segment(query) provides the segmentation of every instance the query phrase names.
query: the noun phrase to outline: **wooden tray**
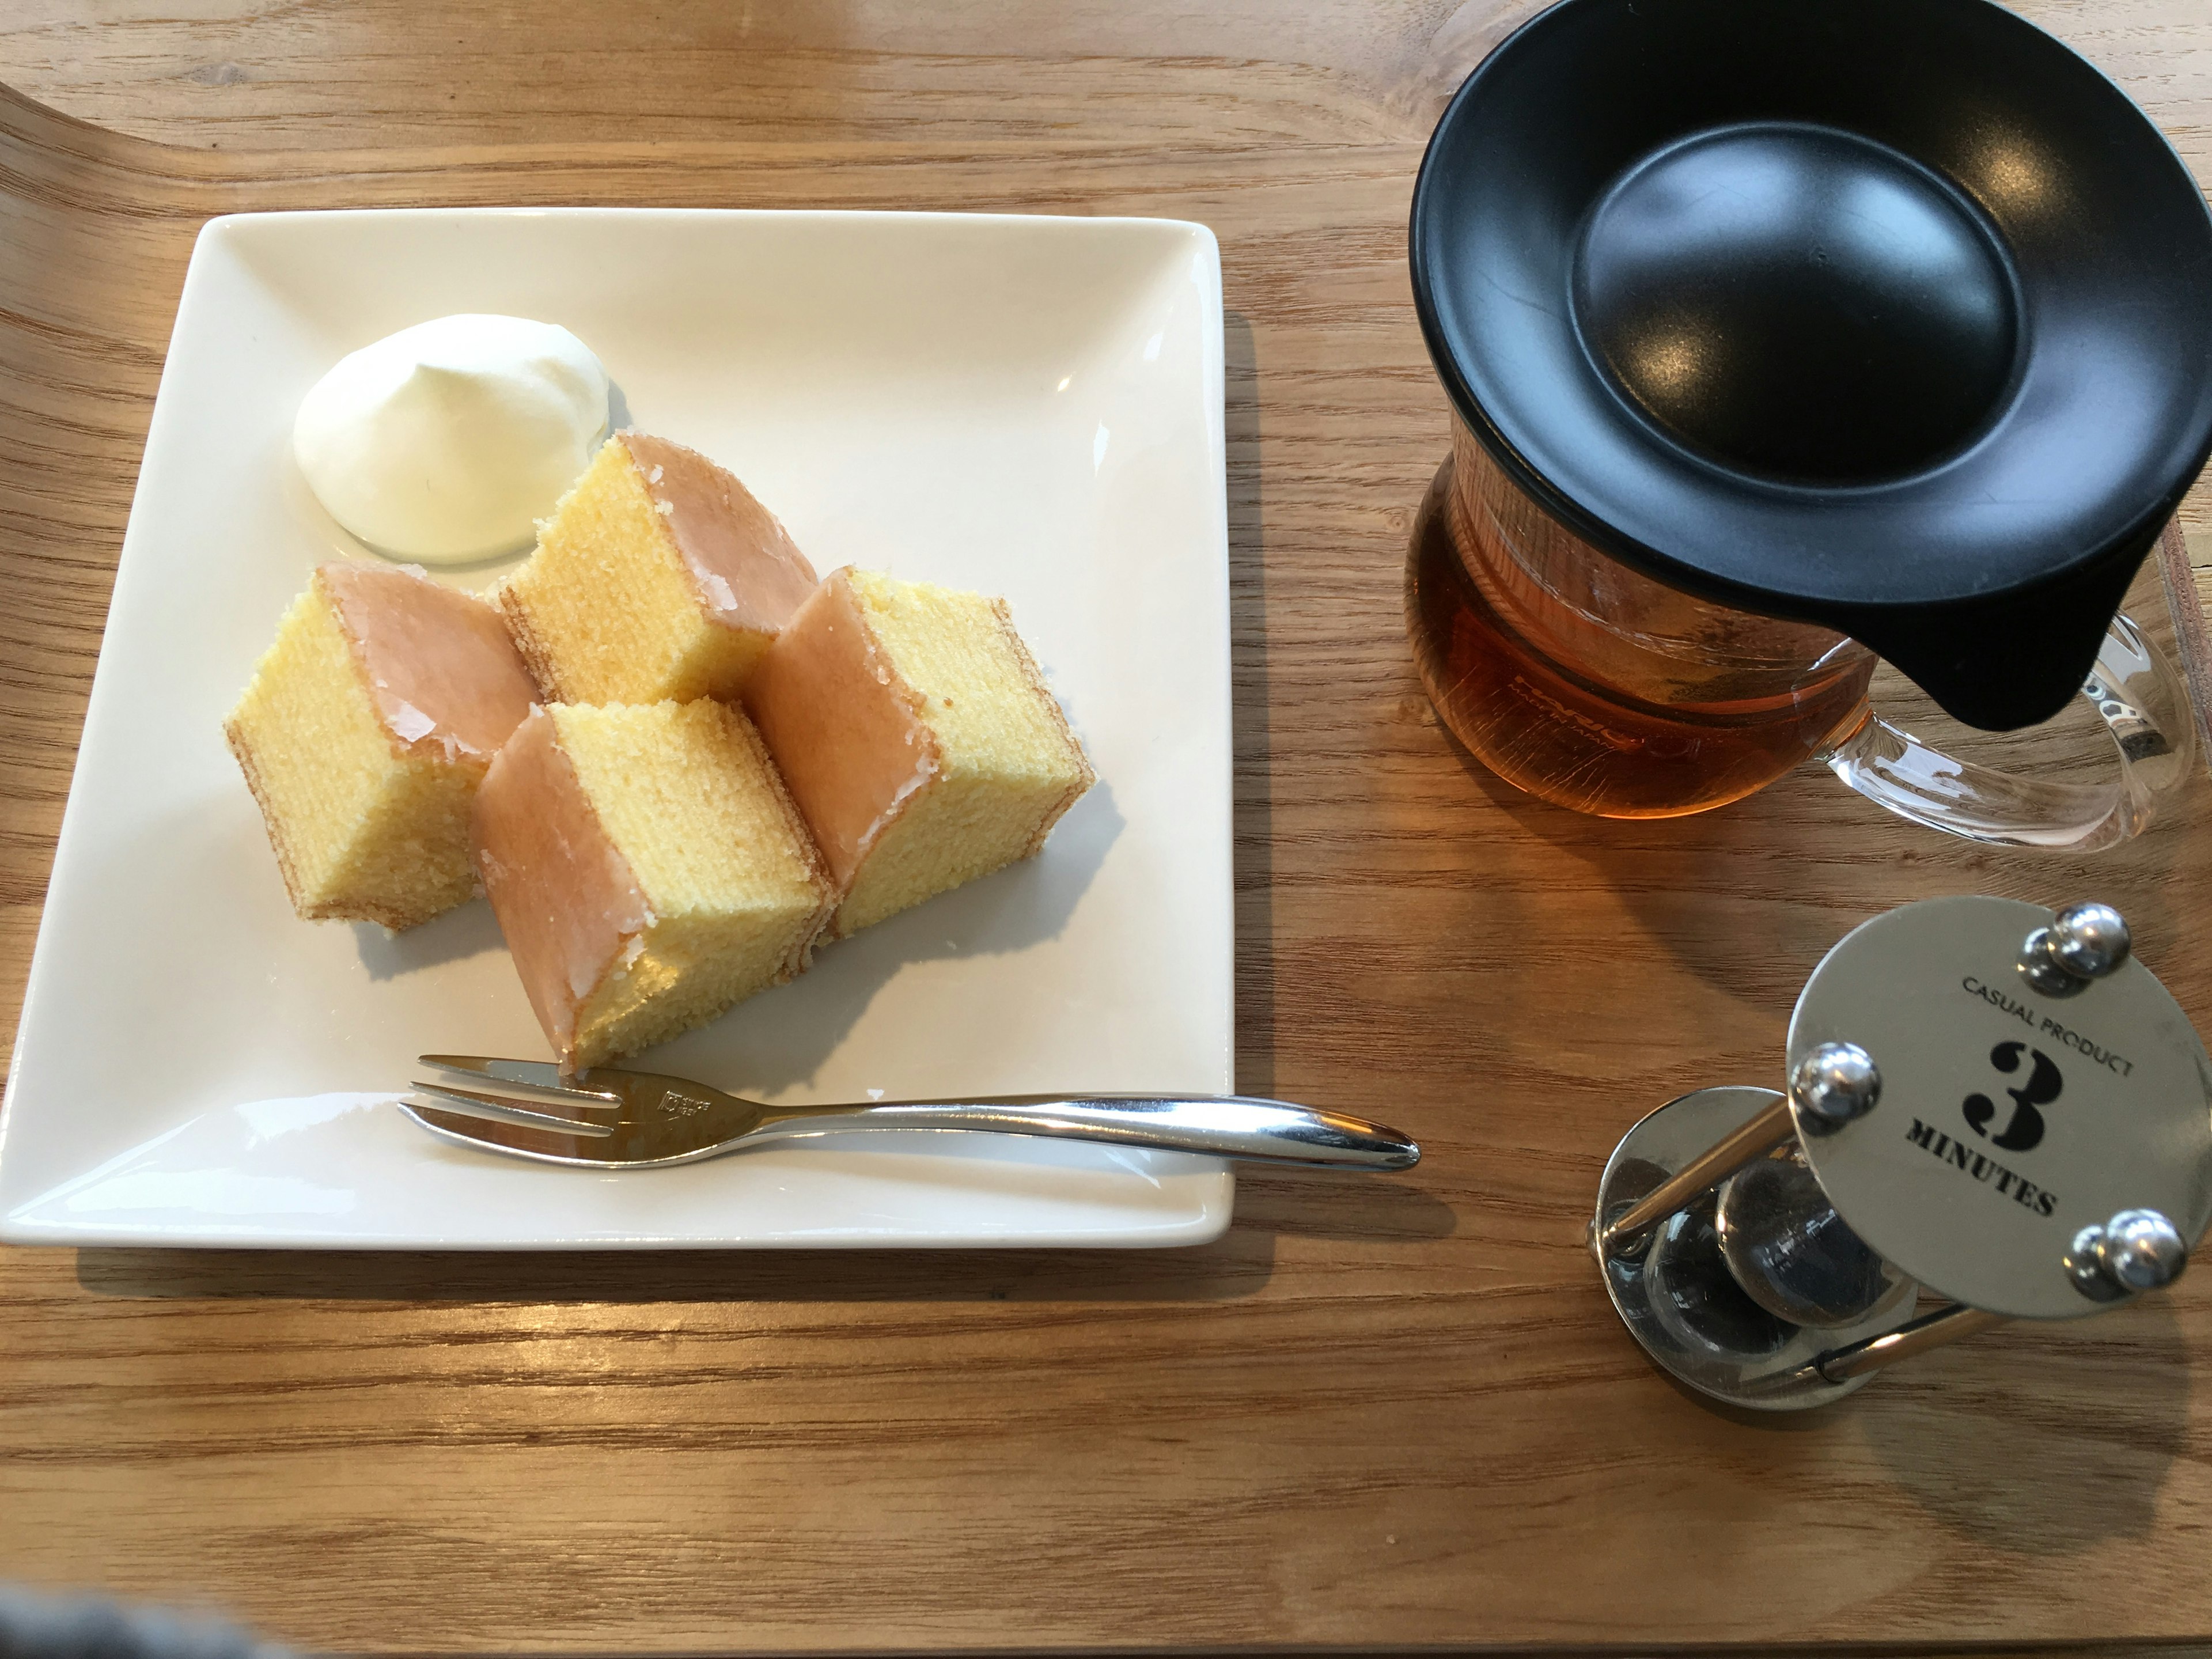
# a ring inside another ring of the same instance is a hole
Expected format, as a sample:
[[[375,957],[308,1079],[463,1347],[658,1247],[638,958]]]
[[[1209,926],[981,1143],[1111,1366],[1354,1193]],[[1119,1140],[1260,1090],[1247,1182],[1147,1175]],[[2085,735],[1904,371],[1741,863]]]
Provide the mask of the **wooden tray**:
[[[1086,81],[1085,23],[1051,19],[1038,58],[991,58],[993,30],[963,13],[967,58],[843,48],[821,83],[865,115],[737,137],[726,111],[687,127],[671,94],[641,137],[536,142],[523,115],[420,149],[233,153],[122,138],[0,94],[0,1004],[19,997],[146,421],[191,237],[210,214],[267,208],[500,203],[893,206],[1170,214],[1212,223],[1227,259],[1237,742],[1240,1085],[1385,1117],[1429,1150],[1413,1177],[1383,1182],[1246,1176],[1236,1229],[1216,1247],[1140,1257],[1045,1254],[623,1259],[0,1253],[0,1577],[219,1605],[285,1641],[349,1650],[653,1650],[1959,1644],[2212,1638],[2212,1592],[2196,1540],[2212,1519],[2211,1414],[2191,1376],[2212,1346],[2212,1292],[2203,1281],[2093,1323],[2005,1329],[1898,1370],[1833,1411],[1786,1421],[1732,1419],[1670,1389],[1614,1322],[1580,1238],[1601,1163],[1632,1120],[1691,1086],[1773,1080],[1794,993],[1826,947],[1865,916],[1916,896],[1962,891],[2116,902],[2182,1005],[2212,1030],[2212,787],[2200,777],[2150,835],[2101,860],[2037,858],[1971,847],[1890,820],[1810,767],[1738,807],[1692,820],[1629,825],[1577,818],[1520,798],[1454,749],[1421,696],[1402,637],[1399,576],[1412,511],[1447,441],[1402,272],[1405,196],[1436,101],[1514,12],[1467,7],[1406,67],[1295,72],[1237,55],[1276,21],[1158,23],[1162,52]],[[730,40],[725,70],[805,84],[827,46]],[[338,124],[385,94],[317,82],[298,66]],[[2156,572],[2145,572],[2135,614],[2171,641]],[[1054,74],[1143,112],[1087,117]],[[668,72],[717,95],[672,36]],[[410,74],[446,48],[409,44]]]

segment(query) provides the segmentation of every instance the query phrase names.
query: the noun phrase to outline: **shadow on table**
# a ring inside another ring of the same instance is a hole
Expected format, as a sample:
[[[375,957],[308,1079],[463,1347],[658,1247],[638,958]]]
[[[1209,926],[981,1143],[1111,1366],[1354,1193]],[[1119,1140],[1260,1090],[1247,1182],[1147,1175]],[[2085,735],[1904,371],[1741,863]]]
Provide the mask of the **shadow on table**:
[[[1578,871],[1582,884],[1616,900],[1634,921],[1638,950],[1656,946],[1698,978],[1730,995],[1787,1010],[1811,969],[1846,928],[1837,926],[1837,878],[1809,855],[1823,843],[1804,828],[1810,818],[1836,819],[1863,806],[1880,830],[1890,823],[1869,804],[1827,799],[1843,791],[1830,775],[1809,763],[1755,794],[1713,811],[1670,818],[1620,820],[1583,815],[1531,795],[1501,778],[1439,722],[1439,733],[1465,774],[1519,833],[1563,855],[1562,880]],[[1964,859],[1987,853],[1929,830],[1915,830],[1930,843],[1927,863],[1952,850]],[[1866,849],[1839,828],[1827,837],[1836,862],[1847,864]],[[1623,973],[1648,973],[1636,951],[1626,951],[1615,964]],[[1882,848],[1892,871],[1900,862]]]
[[[254,1297],[369,1302],[475,1303],[590,1302],[598,1303],[708,1302],[1229,1301],[1257,1293],[1273,1272],[1273,1234],[1263,1231],[1235,1229],[1212,1245],[1171,1250],[822,1250],[462,1252],[82,1249],[77,1254],[77,1281],[93,1295],[177,1299]]]
[[[1831,1407],[1802,1412],[1758,1412],[1718,1404],[1652,1366],[1651,1374],[1692,1404],[1745,1430],[1771,1436],[1808,1435],[1825,1445],[1840,1419],[1849,1419],[1881,1474],[1932,1519],[1991,1548],[2033,1557],[2069,1555],[2106,1539],[2149,1537],[2160,1525],[2160,1491],[2189,1445],[2189,1349],[2171,1302],[2153,1297],[2135,1306],[2075,1322],[2015,1322],[1877,1375],[1862,1391]]]
[[[1239,1195],[1239,1222],[1212,1244],[1172,1249],[843,1250],[629,1250],[532,1252],[296,1251],[86,1249],[76,1252],[76,1279],[86,1291],[107,1297],[185,1299],[252,1297],[374,1302],[974,1302],[1003,1300],[1085,1302],[1224,1302],[1257,1295],[1272,1278],[1279,1236],[1318,1237],[1392,1243],[1446,1237],[1455,1230],[1454,1211],[1440,1199],[1394,1177],[1285,1173],[1245,1176]]]
[[[1870,1387],[1895,1386],[1889,1399],[1863,1395],[1863,1433],[1876,1461],[1931,1516],[1988,1546],[2038,1556],[2069,1555],[2101,1539],[2148,1536],[2160,1528],[2160,1490],[2189,1446],[2191,1381],[2188,1346],[2169,1298],[2154,1297],[2092,1319],[2058,1324],[2015,1323],[1915,1361]]]
[[[1382,1244],[1449,1238],[1457,1230],[1457,1213],[1448,1201],[1415,1183],[1420,1177],[1310,1175],[1297,1171],[1266,1170],[1248,1166],[1239,1172],[1236,1231],[1250,1231],[1279,1237],[1316,1237]]]

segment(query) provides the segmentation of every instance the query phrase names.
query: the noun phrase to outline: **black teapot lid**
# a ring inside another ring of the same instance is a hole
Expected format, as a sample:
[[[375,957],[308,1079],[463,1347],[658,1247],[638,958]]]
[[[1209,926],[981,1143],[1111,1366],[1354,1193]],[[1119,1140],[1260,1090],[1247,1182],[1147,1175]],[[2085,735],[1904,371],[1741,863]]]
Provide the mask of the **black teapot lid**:
[[[1501,44],[1460,89],[1432,137],[1413,198],[1413,289],[1428,345],[1460,415],[1521,487],[1588,541],[1659,579],[1730,606],[1826,625],[1863,641],[1969,724],[2005,730],[2049,718],[2079,689],[2129,581],[2212,449],[2212,216],[2185,165],[2128,97],[2071,50],[1989,0],[1561,0]]]

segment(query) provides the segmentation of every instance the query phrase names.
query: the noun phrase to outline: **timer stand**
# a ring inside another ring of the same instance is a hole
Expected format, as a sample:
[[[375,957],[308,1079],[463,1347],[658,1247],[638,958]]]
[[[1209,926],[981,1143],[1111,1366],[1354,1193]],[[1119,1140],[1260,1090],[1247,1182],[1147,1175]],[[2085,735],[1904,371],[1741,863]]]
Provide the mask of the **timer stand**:
[[[1607,1160],[1588,1237],[1616,1312],[1653,1360],[1694,1389],[1741,1407],[1795,1411],[1841,1398],[1888,1364],[2013,1318],[2063,1320],[2094,1314],[2172,1282],[2212,1218],[2212,1062],[2172,997],[2132,955],[2126,922],[2107,905],[2076,904],[2057,913],[2016,901],[1964,896],[1908,904],[1861,926],[1831,951],[1802,991],[1789,1030],[1785,1088],[1707,1087],[1663,1105],[1632,1127]],[[1920,1313],[1923,1289],[1948,1304]]]

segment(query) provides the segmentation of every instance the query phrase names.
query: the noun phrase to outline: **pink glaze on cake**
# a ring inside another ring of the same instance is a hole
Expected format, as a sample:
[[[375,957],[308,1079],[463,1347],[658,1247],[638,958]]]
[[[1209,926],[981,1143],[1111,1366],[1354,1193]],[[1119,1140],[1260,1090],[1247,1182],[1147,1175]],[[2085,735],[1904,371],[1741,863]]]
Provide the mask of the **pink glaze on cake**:
[[[848,888],[871,846],[902,803],[938,771],[939,758],[936,738],[917,715],[917,696],[884,660],[841,570],[816,587],[763,658],[746,693],[746,705],[814,836],[831,876],[841,890]]]
[[[631,868],[606,832],[557,740],[556,724],[543,708],[533,708],[494,760],[476,799],[471,835],[477,866],[532,1006],[556,1053],[565,1063],[574,1046],[577,1011],[616,961],[654,919]]]
[[[392,735],[415,750],[436,750],[450,761],[467,755],[482,761],[495,754],[530,711],[538,694],[498,611],[491,605],[403,568],[331,562],[315,573],[363,670],[379,716]]]
[[[708,619],[723,627],[773,634],[784,626],[816,585],[816,573],[775,515],[757,500],[733,475],[694,449],[633,430],[616,434],[631,457],[664,518]]]

